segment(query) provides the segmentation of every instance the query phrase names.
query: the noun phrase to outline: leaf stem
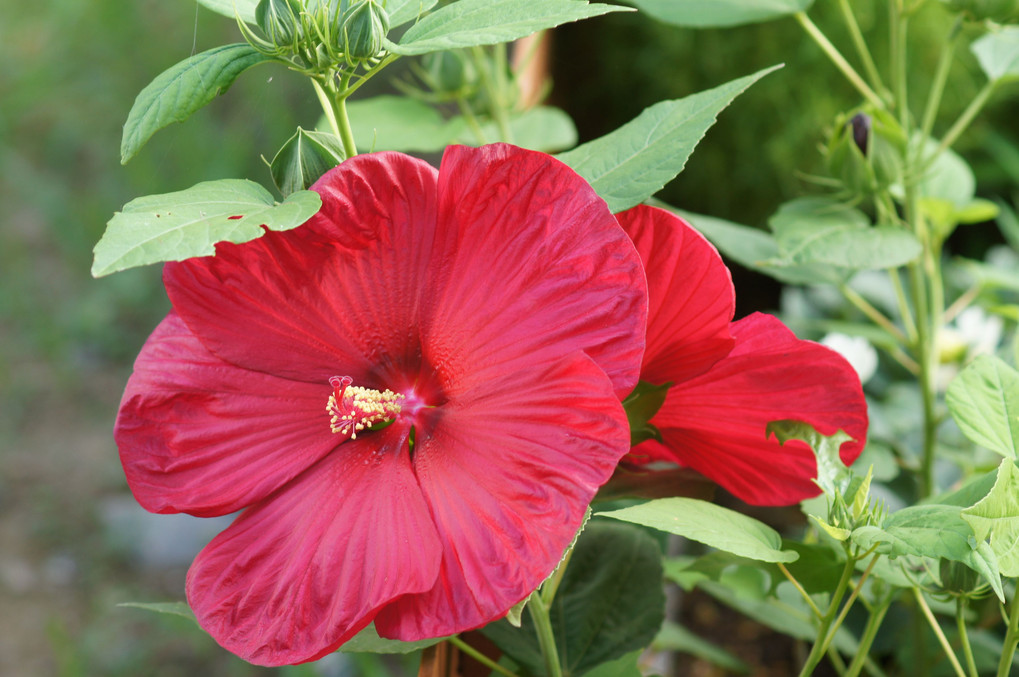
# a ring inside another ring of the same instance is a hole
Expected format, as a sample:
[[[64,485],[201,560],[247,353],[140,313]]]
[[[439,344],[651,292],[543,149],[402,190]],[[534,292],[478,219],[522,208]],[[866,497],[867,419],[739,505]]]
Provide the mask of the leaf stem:
[[[917,147],[918,154],[922,154],[926,142],[931,136],[945,86],[953,59],[958,36],[960,32],[962,18],[959,16],[950,32],[946,47],[941,53],[925,108],[921,124],[921,140]]]
[[[885,103],[870,87],[845,59],[838,50],[804,12],[800,11],[793,15],[808,34],[821,48],[834,64],[857,90],[862,96],[879,109],[886,109]]]
[[[1019,590],[1017,590],[1013,597],[1008,620],[1008,627],[1004,641],[1002,652],[999,662],[997,673],[997,677],[1008,677],[1011,673],[1011,668],[1019,639]]]
[[[926,162],[930,162],[945,150],[951,147],[980,111],[996,88],[997,80],[991,80],[982,88],[945,135],[935,152]]]
[[[934,632],[946,655],[953,667],[958,677],[967,677],[961,666],[944,633],[925,600],[922,593],[919,588],[913,586],[912,590],[928,623]]]
[[[548,607],[539,592],[534,592],[530,597],[527,608],[534,622],[541,652],[546,664],[547,677],[563,677],[554,635],[551,624]]]
[[[516,674],[494,661],[466,643],[458,636],[453,636],[445,640],[455,646],[461,651],[491,670],[500,674],[506,677],[518,677]]]
[[[858,54],[863,64],[865,72],[874,86],[884,97],[887,90],[877,69],[848,0],[838,0],[848,30]]]
[[[457,97],[456,102],[463,118],[475,136],[479,144],[483,145],[488,143],[486,136],[476,117],[470,107],[468,102],[463,97]]]
[[[870,650],[886,614],[890,607],[893,599],[893,595],[889,595],[884,599],[871,612],[869,616],[858,646],[857,652],[847,669],[844,677],[857,677],[867,662]]]
[[[907,344],[908,340],[904,333],[889,319],[863,297],[845,283],[840,285],[840,290],[845,298],[862,312],[871,320],[876,324],[884,329],[896,339],[901,344]]]
[[[339,127],[331,97],[327,93],[318,79],[312,78],[312,83],[326,117],[334,134],[337,138],[341,138]]]
[[[828,610],[821,619],[817,635],[817,639],[812,647],[810,652],[800,673],[800,677],[808,677],[818,665],[826,652],[828,632],[837,613],[842,600],[848,587],[855,569],[856,558],[847,552],[847,561],[839,581],[832,595]]]
[[[968,636],[967,628],[965,619],[966,601],[965,597],[959,596],[956,601],[956,616],[957,630],[960,640],[968,672],[970,677],[980,677],[976,667],[972,650]]]
[[[778,562],[777,565],[781,571],[794,586],[801,595],[813,612],[818,620],[822,619],[823,615],[813,601],[799,582],[788,570],[783,563]]]

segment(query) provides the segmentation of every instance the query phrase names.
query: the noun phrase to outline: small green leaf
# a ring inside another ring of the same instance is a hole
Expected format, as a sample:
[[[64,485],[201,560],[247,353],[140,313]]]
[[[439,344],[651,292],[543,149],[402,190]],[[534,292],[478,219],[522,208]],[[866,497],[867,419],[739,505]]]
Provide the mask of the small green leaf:
[[[291,194],[282,204],[276,204],[268,190],[248,180],[227,179],[200,183],[184,191],[138,198],[129,203],[110,220],[106,231],[94,250],[93,276],[98,277],[129,268],[164,261],[178,261],[197,256],[213,255],[215,243],[225,241],[241,243],[263,235],[262,225],[272,230],[287,230],[301,225],[317,212],[321,205],[319,194],[309,191],[301,191]]]
[[[962,511],[962,516],[972,527],[979,540],[990,539],[990,546],[996,556],[999,570],[1006,577],[1019,577],[1019,473],[1013,461],[1005,458],[1000,464],[995,483],[990,493],[975,505]]]
[[[391,29],[408,22],[414,20],[425,12],[429,10],[437,4],[438,0],[387,0],[385,7],[389,15]]]
[[[971,49],[989,80],[994,81],[1019,78],[1019,26],[1006,26],[995,31],[989,32],[972,43]]]
[[[737,512],[705,501],[687,498],[664,498],[617,510],[599,513],[598,515],[638,524],[685,537],[724,551],[754,560],[769,562],[791,562],[797,558],[796,552],[783,551],[781,537],[775,530],[759,521]]]
[[[960,507],[931,504],[907,507],[889,515],[880,527],[868,526],[857,528],[852,535],[853,542],[866,549],[876,545],[878,552],[894,557],[906,555],[964,561],[971,558],[971,554],[977,545],[973,530],[962,517]]]
[[[827,496],[832,497],[837,493],[844,494],[848,488],[851,480],[851,473],[840,458],[840,448],[843,443],[853,439],[841,430],[830,436],[824,436],[807,423],[797,421],[785,420],[768,423],[766,430],[768,435],[774,434],[780,443],[784,444],[791,439],[796,439],[804,442],[810,446],[816,456],[818,473],[817,483]]]
[[[946,394],[946,402],[950,412],[964,434],[975,443],[1011,459],[1016,459],[1019,442],[1019,373],[1000,359],[992,356],[980,355],[963,369],[949,385]]]
[[[924,173],[917,185],[918,197],[949,201],[956,210],[963,210],[974,201],[976,186],[975,175],[967,162],[950,148],[939,152],[933,163]],[[928,157],[938,151],[938,141],[929,138],[924,147],[924,155]]]
[[[344,155],[341,141],[333,134],[328,132],[306,131],[299,127],[297,131],[276,154],[270,165],[270,172],[277,188],[284,197],[301,190],[306,190],[325,173],[343,161]]]
[[[613,660],[608,661],[596,666],[586,673],[587,677],[642,677],[642,673],[638,666],[638,660],[642,653],[640,650],[631,652]]]
[[[127,602],[116,604],[120,607],[138,608],[170,615],[174,615],[186,618],[198,624],[193,612],[186,602],[179,601],[180,602],[151,603]]]
[[[641,530],[619,524],[592,522],[580,536],[550,609],[551,624],[556,630],[556,643],[565,674],[576,677],[648,645],[657,633],[664,618],[663,578],[660,549],[652,537]],[[546,675],[545,664],[530,613],[525,613],[521,628],[517,629],[504,620],[489,624],[481,631],[508,656],[536,677]]]
[[[627,0],[629,2],[659,21],[680,26],[697,28],[733,26],[767,21],[807,10],[815,0]]]
[[[199,4],[214,12],[233,19],[239,15],[242,20],[249,24],[256,24],[255,11],[258,4],[258,0],[197,0]]]
[[[406,654],[426,648],[445,640],[444,637],[408,642],[381,638],[378,634],[373,623],[367,626],[347,642],[340,646],[339,651],[348,653]]]
[[[415,55],[455,48],[495,44],[512,41],[542,30],[566,23],[627,9],[604,4],[590,4],[584,0],[543,0],[537,3],[532,0],[461,0],[443,7],[423,18],[405,33],[398,44],[388,43],[387,48],[396,54]]]
[[[614,213],[633,207],[650,197],[681,172],[698,142],[715,122],[717,115],[740,94],[761,78],[779,67],[775,66],[700,93],[676,100],[659,102],[644,110],[637,118],[608,134],[556,157],[569,165],[590,183]]]
[[[121,164],[130,160],[155,132],[175,122],[183,121],[228,89],[242,72],[270,59],[245,43],[238,43],[214,48],[185,59],[158,76],[138,94],[124,125],[121,147]]]

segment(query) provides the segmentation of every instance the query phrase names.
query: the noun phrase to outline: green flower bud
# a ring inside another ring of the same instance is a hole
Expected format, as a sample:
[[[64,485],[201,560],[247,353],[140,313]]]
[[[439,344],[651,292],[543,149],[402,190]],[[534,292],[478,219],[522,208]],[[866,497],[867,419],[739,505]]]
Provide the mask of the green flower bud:
[[[941,558],[939,564],[939,575],[941,579],[942,589],[946,592],[958,596],[969,596],[980,591],[985,587],[980,575],[970,567],[962,563]]]
[[[1014,22],[1019,19],[1019,0],[942,0],[950,10],[961,13],[976,21],[989,20],[1001,23]]]
[[[377,57],[383,52],[383,41],[389,29],[389,17],[382,5],[375,0],[362,0],[348,8],[344,15],[342,27],[342,50],[349,64],[354,65]]]
[[[421,64],[423,68],[421,77],[429,87],[437,93],[453,96],[466,96],[476,89],[478,82],[478,72],[472,61],[466,56],[462,50],[448,50],[428,53],[423,55]]]
[[[838,119],[828,147],[828,164],[832,175],[841,180],[852,193],[859,195],[868,195],[900,180],[906,147],[906,139],[895,119],[886,112],[866,106],[848,118],[844,115]]]
[[[302,9],[300,0],[260,0],[255,11],[256,23],[271,43],[277,47],[294,47],[300,38],[301,28],[300,14]]]

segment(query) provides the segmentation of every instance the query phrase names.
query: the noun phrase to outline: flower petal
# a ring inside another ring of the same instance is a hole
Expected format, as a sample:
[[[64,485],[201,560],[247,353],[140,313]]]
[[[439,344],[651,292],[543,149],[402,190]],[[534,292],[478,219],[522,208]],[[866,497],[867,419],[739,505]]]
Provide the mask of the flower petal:
[[[439,228],[445,238],[457,244],[446,251],[442,270],[446,283],[437,297],[426,331],[425,345],[431,347],[437,363],[471,364],[462,358],[477,343],[488,344],[492,360],[555,361],[579,348],[588,353],[609,376],[621,398],[636,385],[644,343],[647,303],[643,268],[634,247],[602,200],[576,172],[548,155],[498,143],[478,149],[459,146],[447,148],[439,175]]]
[[[281,665],[314,660],[334,650],[370,622],[379,608],[395,598],[432,588],[439,568],[440,545],[408,458],[406,442],[408,427],[396,424],[344,444],[269,499],[246,511],[199,554],[187,575],[187,596],[199,622],[223,647],[254,664]]]
[[[827,436],[841,429],[854,439],[841,445],[840,456],[848,466],[863,450],[868,422],[866,404],[857,374],[843,357],[822,345],[797,339],[777,318],[756,313],[731,325],[736,344],[731,354],[702,376],[671,389],[663,407],[651,421],[661,431],[665,445],[654,442],[640,445],[635,452],[673,460],[699,471],[747,503],[763,505],[788,505],[818,494],[815,457],[806,444],[794,440],[781,445],[772,437],[766,437],[766,425],[773,420],[792,419],[807,422]]]
[[[446,635],[478,627],[505,614],[509,608],[527,596],[554,570],[579,528],[587,507],[599,486],[609,478],[619,458],[629,449],[629,434],[625,415],[604,372],[583,354],[550,367],[535,367],[526,372],[498,373],[498,369],[480,370],[472,385],[442,409],[434,422],[419,428],[414,465],[444,546],[441,572],[432,590],[399,599],[381,611],[375,622],[380,635],[406,640]]]
[[[731,276],[716,249],[686,222],[666,210],[642,205],[617,214],[618,221],[633,240],[647,271],[649,303],[647,345],[641,372],[641,379],[655,384],[680,383],[703,373],[730,352],[734,343],[728,328],[734,314],[735,298]]]
[[[202,516],[224,515],[260,501],[338,445],[324,408],[330,392],[329,385],[296,382],[234,367],[207,351],[176,314],[171,312],[150,336],[137,359],[121,403],[114,434],[128,482],[137,500],[148,510],[161,513],[184,512]]]
[[[271,232],[244,244],[219,243],[215,257],[203,257],[166,265],[163,278],[173,306],[209,350],[237,366],[311,382],[323,382],[336,372],[349,375],[366,388],[382,385],[373,376],[387,359],[413,351],[400,350],[417,338],[406,330],[417,325],[418,308],[427,291],[425,267],[436,263],[430,258],[435,224],[435,170],[422,161],[395,152],[353,157],[325,175],[312,187],[323,195],[323,210],[305,225],[287,232]]]

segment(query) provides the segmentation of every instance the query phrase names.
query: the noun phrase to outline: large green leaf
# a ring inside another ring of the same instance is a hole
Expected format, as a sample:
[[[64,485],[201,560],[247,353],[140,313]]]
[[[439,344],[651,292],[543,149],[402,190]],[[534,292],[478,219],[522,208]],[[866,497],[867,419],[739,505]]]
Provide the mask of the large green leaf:
[[[811,6],[814,0],[626,0],[659,21],[676,25],[690,27],[722,27],[767,21],[805,10]]]
[[[638,529],[620,524],[591,522],[579,537],[550,609],[551,623],[555,629],[558,653],[566,674],[576,677],[600,665],[647,646],[656,635],[664,619],[663,576],[660,551],[654,539]],[[521,628],[515,628],[504,619],[481,629],[506,655],[537,677],[546,675],[545,665],[530,613],[524,612]]]
[[[1005,26],[998,30],[990,32],[973,42],[971,49],[988,78],[992,81],[1019,78],[1019,26]]]
[[[953,417],[964,434],[975,443],[1011,459],[1016,459],[1019,442],[1019,373],[1000,359],[992,356],[981,355],[963,369],[949,385],[946,394],[946,402]]]
[[[95,248],[92,274],[97,277],[129,268],[158,262],[183,260],[192,257],[214,254],[214,244],[224,241],[240,243],[262,236],[262,225],[272,230],[287,230],[302,224],[318,211],[322,201],[317,193],[306,191],[291,193],[282,204],[276,204],[268,191],[254,182],[234,178],[200,183],[184,191],[138,198],[128,203],[109,223],[106,231]]]
[[[662,498],[619,510],[597,513],[601,516],[631,522],[688,538],[732,554],[751,559],[768,562],[792,562],[799,556],[794,552],[782,550],[781,536],[775,530],[759,521],[737,512],[708,502],[689,498]]]
[[[615,213],[639,204],[650,197],[681,172],[694,148],[715,121],[718,114],[751,85],[778,67],[772,67],[730,82],[716,88],[677,100],[659,102],[646,109],[636,118],[613,132],[557,156],[589,182]]]
[[[179,601],[177,602],[143,603],[141,602],[128,602],[120,603],[116,606],[124,607],[137,608],[164,614],[177,616],[185,618],[197,624],[197,621],[193,612],[186,602]]]
[[[584,0],[542,0],[538,3],[531,0],[460,0],[445,6],[423,18],[405,32],[398,44],[388,43],[387,48],[396,54],[415,55],[455,48],[503,43],[527,36],[537,31],[579,20],[626,9],[604,4],[590,4]]]
[[[973,530],[962,517],[960,507],[930,504],[907,507],[888,516],[880,527],[872,526],[860,527],[853,532],[852,541],[864,548],[877,547],[876,551],[894,557],[907,555],[912,556],[949,559],[955,561],[968,561],[976,545]]]
[[[422,14],[436,5],[439,0],[387,0],[385,4],[385,8],[389,16],[391,29],[408,22],[415,19]]]
[[[238,43],[214,48],[185,59],[158,76],[138,94],[124,125],[121,147],[121,163],[127,163],[155,132],[175,122],[183,121],[228,89],[242,72],[270,59],[245,43]]]
[[[1000,464],[994,486],[989,494],[973,506],[962,511],[962,516],[972,527],[978,540],[990,539],[990,546],[996,557],[1000,573],[1009,577],[1019,577],[1019,471],[1012,460],[1004,459]]]
[[[255,11],[258,4],[258,0],[196,0],[202,5],[210,10],[233,19],[237,15],[244,21],[249,24],[256,24]]]

